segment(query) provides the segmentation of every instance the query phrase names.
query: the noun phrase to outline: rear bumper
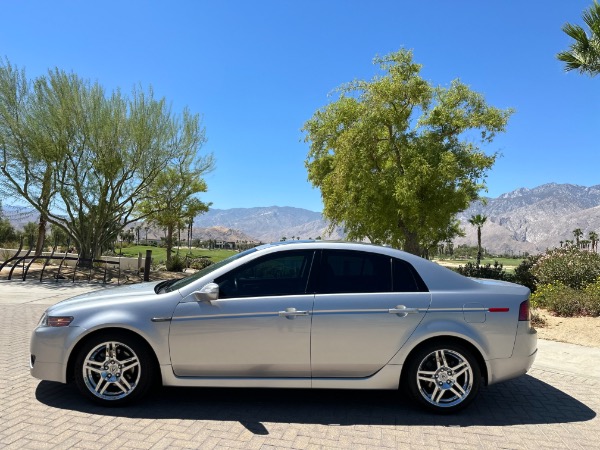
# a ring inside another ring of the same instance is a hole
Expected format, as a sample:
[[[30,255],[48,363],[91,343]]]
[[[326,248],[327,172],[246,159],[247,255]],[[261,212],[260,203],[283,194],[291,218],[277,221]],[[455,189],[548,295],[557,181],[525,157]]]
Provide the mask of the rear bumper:
[[[490,369],[488,380],[488,384],[493,384],[514,378],[524,374],[530,369],[534,362],[537,354],[537,332],[534,328],[530,327],[529,322],[520,322],[517,331],[513,352],[510,358],[493,359],[488,361]]]

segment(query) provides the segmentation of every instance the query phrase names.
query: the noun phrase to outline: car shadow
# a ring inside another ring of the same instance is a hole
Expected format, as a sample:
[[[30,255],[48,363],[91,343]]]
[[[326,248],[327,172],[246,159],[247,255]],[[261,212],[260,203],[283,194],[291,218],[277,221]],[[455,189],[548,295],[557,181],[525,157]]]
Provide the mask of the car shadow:
[[[340,426],[361,425],[423,425],[457,427],[563,423],[588,421],[596,417],[596,413],[586,405],[565,393],[529,375],[525,375],[517,379],[483,388],[475,402],[463,411],[452,415],[437,415],[422,410],[396,392],[388,391],[254,389],[208,388],[180,388],[166,387],[158,389],[142,403],[118,408],[109,408],[96,405],[79,394],[74,387],[47,381],[40,382],[36,390],[36,398],[42,403],[54,408],[74,410],[96,415],[151,419],[177,419],[192,420],[237,421],[255,434],[269,434],[263,423],[291,423],[336,425]]]

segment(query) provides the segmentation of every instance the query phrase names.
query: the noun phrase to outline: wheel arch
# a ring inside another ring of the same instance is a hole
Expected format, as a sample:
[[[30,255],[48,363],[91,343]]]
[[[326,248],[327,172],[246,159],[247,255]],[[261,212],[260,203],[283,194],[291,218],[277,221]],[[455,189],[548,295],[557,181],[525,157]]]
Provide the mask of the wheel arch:
[[[487,385],[489,377],[488,366],[480,350],[473,344],[467,340],[460,337],[449,335],[438,335],[424,340],[419,343],[413,348],[409,352],[402,367],[399,384],[401,388],[406,385],[406,375],[408,363],[420,349],[433,343],[442,345],[453,344],[461,345],[469,350],[477,360],[485,384]]]
[[[127,328],[115,327],[97,329],[83,336],[74,346],[69,355],[66,370],[66,382],[69,383],[73,382],[74,368],[78,353],[85,344],[91,339],[104,334],[108,336],[115,332],[132,337],[140,341],[145,346],[151,356],[153,367],[157,372],[156,380],[161,380],[160,365],[155,350],[145,338],[140,334]]]

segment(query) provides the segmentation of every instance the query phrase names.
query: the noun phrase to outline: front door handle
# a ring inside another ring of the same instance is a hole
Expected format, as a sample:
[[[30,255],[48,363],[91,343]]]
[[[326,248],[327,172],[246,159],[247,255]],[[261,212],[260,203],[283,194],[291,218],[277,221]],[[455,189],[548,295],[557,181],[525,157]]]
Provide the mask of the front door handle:
[[[399,316],[400,317],[404,317],[408,315],[409,314],[415,314],[419,313],[419,309],[417,308],[407,308],[407,307],[403,305],[399,305],[394,308],[387,309],[390,314],[395,314]]]
[[[306,311],[299,311],[295,309],[297,308],[290,307],[283,311],[279,311],[279,316],[281,317],[285,317],[289,319],[292,319],[296,316],[308,316],[310,312]]]

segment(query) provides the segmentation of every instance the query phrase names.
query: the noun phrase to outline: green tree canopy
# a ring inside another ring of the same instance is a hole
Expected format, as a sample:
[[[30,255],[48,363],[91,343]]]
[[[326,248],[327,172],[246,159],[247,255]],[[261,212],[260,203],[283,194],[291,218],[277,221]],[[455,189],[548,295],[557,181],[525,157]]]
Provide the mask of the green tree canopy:
[[[337,99],[319,110],[305,124],[303,129],[310,147],[306,164],[309,179],[314,186],[320,188],[324,204],[324,214],[334,226],[343,225],[350,240],[367,238],[372,242],[392,245],[418,255],[448,238],[448,233],[457,233],[457,227],[453,226],[456,213],[467,208],[485,186],[483,179],[495,161],[496,155],[486,155],[478,145],[491,142],[497,133],[505,129],[511,110],[501,110],[487,105],[483,97],[459,81],[453,81],[449,87],[434,87],[420,76],[421,65],[414,63],[411,51],[401,50],[375,60],[382,73],[369,81],[354,81],[339,88]]]
[[[588,33],[582,26],[566,23],[562,29],[567,35],[573,39],[570,45],[569,50],[558,53],[557,57],[560,61],[564,62],[566,71],[576,70],[583,74],[594,76],[600,73],[600,5],[597,0],[594,0],[594,4],[584,11],[582,15],[583,20],[588,29]]]
[[[184,110],[182,114],[174,114],[164,99],[155,99],[152,90],[134,89],[128,97],[118,90],[108,93],[97,83],[92,83],[74,74],[55,69],[29,83],[24,72],[7,63],[0,66],[0,163],[4,187],[36,208],[44,219],[58,226],[75,241],[81,258],[95,257],[112,243],[124,227],[138,219],[134,213],[137,205],[148,193],[148,188],[165,169],[176,165],[190,154],[197,155],[204,141],[204,130],[198,116]],[[198,159],[211,162],[213,158],[209,155]]]
[[[199,200],[195,195],[207,190],[206,184],[201,177],[206,171],[212,169],[212,161],[204,160],[194,160],[194,154],[190,153],[187,158],[183,158],[178,166],[169,167],[159,174],[153,183],[149,186],[146,198],[139,206],[139,210],[155,225],[166,230],[167,267],[171,264],[174,232],[188,224],[190,219],[208,210],[208,205]]]

